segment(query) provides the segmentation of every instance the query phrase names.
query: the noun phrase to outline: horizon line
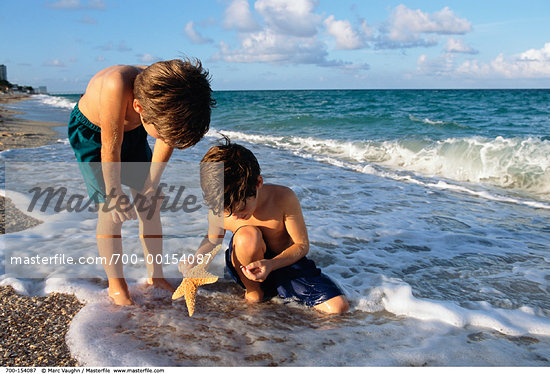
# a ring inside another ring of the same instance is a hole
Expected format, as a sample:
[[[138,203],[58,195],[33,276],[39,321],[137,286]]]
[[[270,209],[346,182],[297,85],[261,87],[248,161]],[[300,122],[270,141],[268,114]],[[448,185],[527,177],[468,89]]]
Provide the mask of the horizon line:
[[[480,90],[550,90],[550,87],[539,87],[515,88],[505,87],[503,88],[302,88],[258,89],[221,89],[211,90],[214,92],[251,92],[274,91],[404,91],[408,90],[411,91],[457,91]],[[53,91],[46,94],[55,95],[83,95],[85,92],[75,91]]]

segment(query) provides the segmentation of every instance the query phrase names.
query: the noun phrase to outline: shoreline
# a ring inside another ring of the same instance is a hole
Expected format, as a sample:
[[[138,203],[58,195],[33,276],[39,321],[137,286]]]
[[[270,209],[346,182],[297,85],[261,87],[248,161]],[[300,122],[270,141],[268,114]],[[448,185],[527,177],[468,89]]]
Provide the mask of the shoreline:
[[[60,133],[53,128],[66,125],[62,123],[40,121],[28,120],[16,116],[23,114],[24,112],[5,107],[7,106],[25,100],[32,98],[32,96],[26,95],[0,95],[0,151],[11,149],[37,147],[55,143],[59,137]]]
[[[24,112],[5,107],[29,99],[33,96],[20,94],[18,95],[10,95],[4,94],[0,96],[0,151],[15,149],[38,147],[55,143],[59,137],[60,133],[53,128],[57,127],[64,126],[62,123],[28,120],[17,117],[19,115],[24,114]],[[0,195],[0,235],[6,232],[17,232],[37,225],[42,222],[23,213],[14,207],[13,203],[9,200]]]
[[[0,367],[17,366],[78,366],[77,360],[72,357],[64,340],[73,316],[84,306],[73,294],[52,293],[43,297],[30,297],[17,294],[11,286],[0,286]],[[0,151],[11,149],[38,147],[55,143],[61,134],[53,128],[65,125],[61,123],[36,121],[18,118],[24,112],[4,107],[33,97],[28,95],[0,95]],[[39,225],[41,221],[27,215],[16,208],[10,200],[0,196],[0,234],[17,232]]]

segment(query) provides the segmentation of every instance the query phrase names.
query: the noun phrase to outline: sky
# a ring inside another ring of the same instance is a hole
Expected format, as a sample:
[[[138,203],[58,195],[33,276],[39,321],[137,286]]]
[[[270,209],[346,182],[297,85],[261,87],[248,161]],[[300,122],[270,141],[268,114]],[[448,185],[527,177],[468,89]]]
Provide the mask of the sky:
[[[156,1],[126,0],[2,0],[0,16],[0,64],[7,65],[8,81],[21,85],[46,86],[51,93],[83,93],[90,77],[105,67],[120,64],[150,64],[156,61],[183,57],[198,58],[211,73],[213,90],[306,89],[488,88],[550,88],[550,0],[450,0],[446,1],[410,0],[393,1],[355,0],[163,0]]]

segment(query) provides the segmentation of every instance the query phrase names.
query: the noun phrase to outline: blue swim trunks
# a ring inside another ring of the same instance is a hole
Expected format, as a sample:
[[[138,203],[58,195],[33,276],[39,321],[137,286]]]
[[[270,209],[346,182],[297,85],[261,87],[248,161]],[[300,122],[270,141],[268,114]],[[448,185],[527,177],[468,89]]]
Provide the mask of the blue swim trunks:
[[[264,295],[264,301],[276,296],[277,295],[284,299],[291,299],[304,304],[310,307],[320,304],[332,298],[344,294],[332,280],[322,273],[312,260],[304,257],[292,265],[272,271],[261,285]],[[231,258],[233,247],[233,236],[225,253],[226,268],[232,279],[243,288],[245,288],[236,271],[232,263]],[[267,249],[265,258],[273,258],[275,255]]]
[[[86,118],[80,111],[77,103],[71,114],[68,126],[68,138],[73,149],[86,184],[89,197],[96,203],[104,203],[106,194],[104,181],[101,166],[101,129]],[[149,173],[152,156],[152,152],[147,141],[147,133],[142,125],[134,129],[124,133],[121,151],[121,183],[140,191]]]

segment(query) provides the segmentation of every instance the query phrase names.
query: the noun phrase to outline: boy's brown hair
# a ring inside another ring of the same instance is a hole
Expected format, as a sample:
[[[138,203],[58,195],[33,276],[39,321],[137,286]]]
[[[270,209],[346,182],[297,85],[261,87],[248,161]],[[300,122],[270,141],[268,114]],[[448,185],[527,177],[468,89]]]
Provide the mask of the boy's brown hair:
[[[193,61],[187,60],[176,59],[154,63],[144,70],[136,77],[134,84],[134,96],[143,108],[142,116],[145,123],[152,124],[164,142],[173,147],[183,149],[195,145],[208,131],[210,122],[211,108],[216,104],[212,97],[209,73],[203,69],[201,62],[197,58]]]
[[[218,207],[222,206],[220,201],[222,193],[215,193],[218,189],[215,187],[221,185],[220,181],[210,163],[223,163],[223,184],[224,188],[223,195],[223,208],[230,215],[244,208],[247,198],[256,196],[258,179],[261,172],[260,166],[256,158],[252,152],[246,148],[238,144],[230,142],[229,138],[224,136],[226,144],[211,147],[201,161],[201,187],[204,193],[204,197],[206,202],[215,214],[220,214]]]

